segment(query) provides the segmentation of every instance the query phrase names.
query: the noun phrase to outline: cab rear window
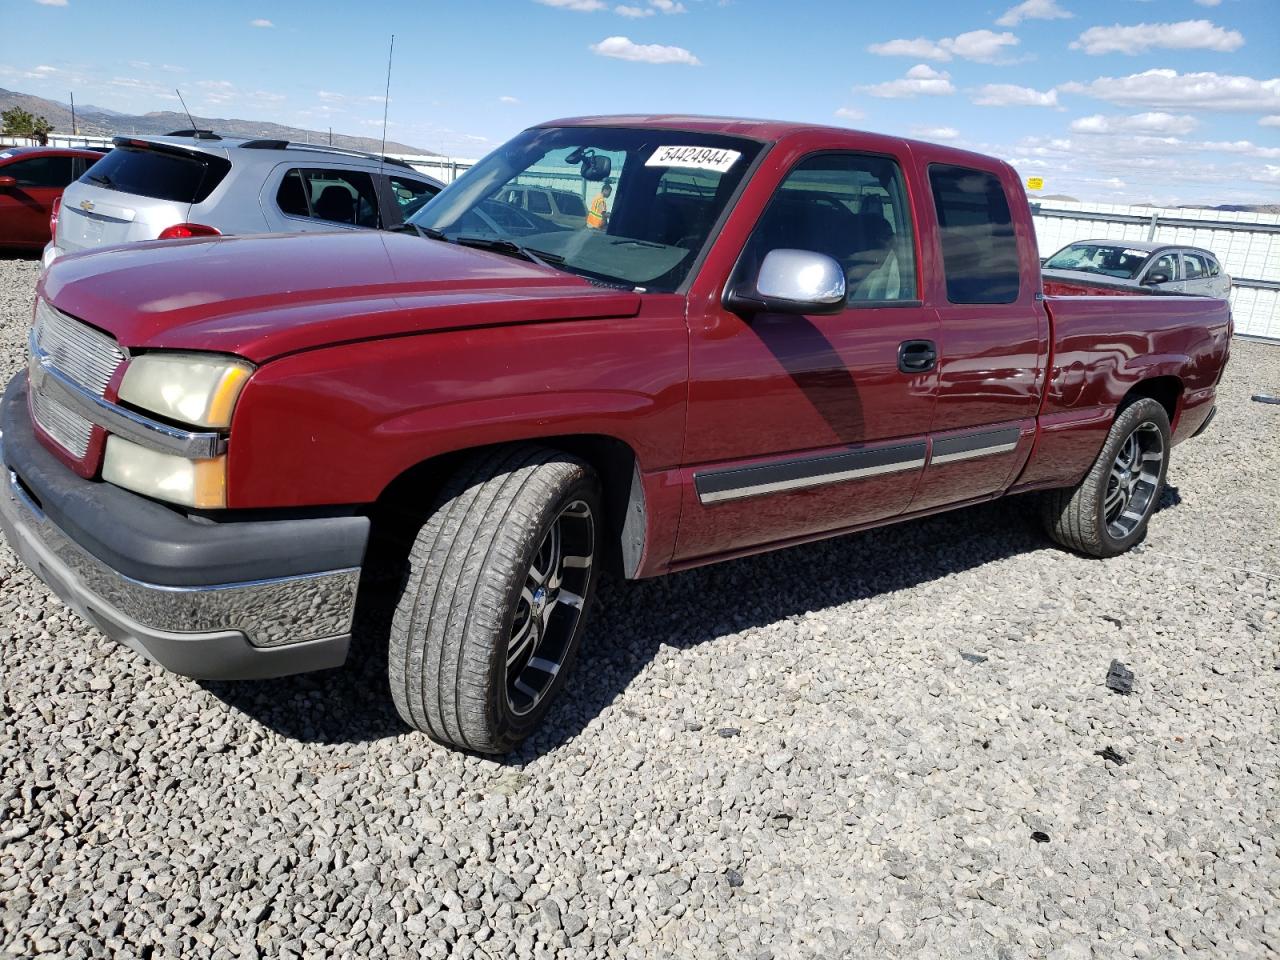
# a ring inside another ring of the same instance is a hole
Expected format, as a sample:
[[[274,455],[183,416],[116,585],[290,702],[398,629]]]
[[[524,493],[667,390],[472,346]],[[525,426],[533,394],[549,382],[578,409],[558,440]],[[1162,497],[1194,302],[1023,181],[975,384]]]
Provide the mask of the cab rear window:
[[[1020,264],[1009,204],[1000,180],[988,172],[958,166],[935,164],[929,167],[930,182],[939,225],[948,300],[956,304],[994,304],[1015,302],[1019,296]]]
[[[118,146],[88,170],[80,181],[103,188],[155,199],[184,203],[199,203],[206,199],[224,178],[231,168],[230,162],[224,158],[208,154],[173,152],[128,146]]]

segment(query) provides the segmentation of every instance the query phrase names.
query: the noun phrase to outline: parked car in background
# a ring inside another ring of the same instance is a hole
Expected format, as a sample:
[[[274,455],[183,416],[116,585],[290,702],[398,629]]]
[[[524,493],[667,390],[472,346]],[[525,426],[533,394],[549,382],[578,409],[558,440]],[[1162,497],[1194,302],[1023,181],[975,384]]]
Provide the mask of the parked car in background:
[[[1227,299],[1231,287],[1231,279],[1221,268],[1216,257],[1203,248],[1139,241],[1084,240],[1069,244],[1044,261],[1043,270],[1046,292],[1064,295],[1170,293]]]
[[[576,228],[584,225],[587,212],[582,196],[568,191],[521,185],[504,188],[499,198],[504,202],[561,225]]]
[[[442,190],[443,184],[396,159],[280,140],[222,138],[208,131],[181,131],[164,137],[114,139],[115,150],[66,190],[56,231],[43,256],[45,267],[62,254],[135,241],[215,235],[389,228],[403,222],[405,208]]]
[[[1037,490],[1048,535],[1078,553],[1114,557],[1144,539],[1175,447],[1207,426],[1232,338],[1231,311],[1223,300],[1185,297],[1044,297],[1030,206],[1010,164],[964,150],[844,129],[762,121],[662,116],[566,120],[527,130],[474,166],[393,233],[214,238],[115,249],[54,264],[38,284],[29,365],[11,381],[1,403],[0,520],[12,548],[53,590],[104,632],[185,675],[239,680],[335,667],[347,659],[357,598],[380,602],[372,582],[395,584],[385,614],[390,691],[403,720],[447,745],[503,753],[532,733],[566,685],[601,571],[643,578]],[[510,205],[494,199],[523,179],[556,175],[575,165],[586,189],[615,181],[606,227],[502,233]]]
[[[0,147],[0,248],[40,251],[51,238],[51,220],[66,187],[100,159],[106,151],[87,148],[20,147]]]

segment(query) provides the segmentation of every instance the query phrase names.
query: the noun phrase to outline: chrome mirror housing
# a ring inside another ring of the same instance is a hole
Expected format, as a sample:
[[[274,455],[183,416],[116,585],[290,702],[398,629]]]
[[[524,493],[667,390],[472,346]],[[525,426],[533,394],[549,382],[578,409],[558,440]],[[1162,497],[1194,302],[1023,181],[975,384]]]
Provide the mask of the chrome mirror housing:
[[[725,305],[739,313],[769,312],[802,314],[825,314],[839,312],[845,305],[847,291],[844,270],[837,261],[827,255],[811,251],[792,249],[775,249],[766,254],[754,283],[744,282],[730,290]]]

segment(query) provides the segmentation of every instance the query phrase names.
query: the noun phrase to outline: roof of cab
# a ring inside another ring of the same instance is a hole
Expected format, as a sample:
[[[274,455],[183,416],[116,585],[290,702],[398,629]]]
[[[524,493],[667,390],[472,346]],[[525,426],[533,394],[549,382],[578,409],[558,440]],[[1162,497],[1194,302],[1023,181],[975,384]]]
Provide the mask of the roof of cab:
[[[840,126],[762,119],[674,114],[629,114],[573,117],[550,121],[536,125],[543,127],[568,126],[613,126],[675,130],[743,137],[764,142],[778,142],[790,136],[808,133],[826,133],[842,137],[861,136],[885,146],[893,143],[928,152],[932,158],[962,162],[980,159],[987,164],[994,162],[1007,166],[1006,162],[988,155],[940,144]]]

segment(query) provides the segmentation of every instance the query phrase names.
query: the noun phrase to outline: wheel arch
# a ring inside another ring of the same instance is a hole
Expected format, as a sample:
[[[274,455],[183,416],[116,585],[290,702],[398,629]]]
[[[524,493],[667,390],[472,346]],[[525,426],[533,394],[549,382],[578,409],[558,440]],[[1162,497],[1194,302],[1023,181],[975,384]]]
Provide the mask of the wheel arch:
[[[629,578],[636,576],[645,554],[648,509],[636,451],[625,441],[612,435],[580,433],[552,435],[478,445],[435,454],[408,467],[386,484],[373,507],[375,535],[395,530],[408,515],[424,513],[444,483],[466,459],[499,447],[520,444],[532,444],[554,448],[579,458],[593,467],[601,480],[606,536],[602,538],[604,567],[612,573]]]
[[[1165,409],[1171,428],[1175,425],[1180,408],[1185,386],[1181,378],[1172,374],[1160,374],[1147,377],[1134,384],[1125,394],[1117,409],[1122,410],[1137,400],[1147,398],[1155,400]]]

